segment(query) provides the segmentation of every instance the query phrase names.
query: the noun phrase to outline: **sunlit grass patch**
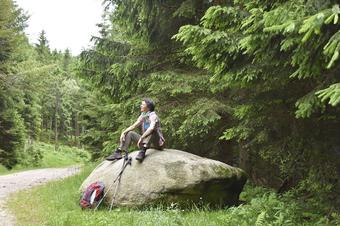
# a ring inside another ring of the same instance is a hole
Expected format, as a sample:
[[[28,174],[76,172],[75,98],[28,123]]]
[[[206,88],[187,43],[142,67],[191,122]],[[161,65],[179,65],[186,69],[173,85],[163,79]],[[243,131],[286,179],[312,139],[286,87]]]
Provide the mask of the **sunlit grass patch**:
[[[89,210],[81,210],[79,203],[80,195],[79,188],[84,179],[88,176],[95,166],[93,164],[85,166],[80,174],[55,182],[51,182],[47,184],[28,191],[24,191],[13,195],[8,203],[10,208],[17,217],[19,225],[53,225],[57,226],[66,225],[97,225],[95,226],[104,225],[138,225],[142,226],[149,225],[192,225],[196,226],[217,225],[238,225],[242,226],[255,225],[336,225],[337,221],[331,222],[326,218],[316,213],[313,218],[308,218],[304,217],[304,211],[294,199],[289,199],[281,198],[271,190],[247,185],[241,196],[245,204],[225,209],[214,210],[207,207],[196,207],[194,206],[190,209],[179,209],[176,204],[165,206],[162,205],[139,208],[115,208],[110,212],[108,206],[102,206],[97,211]]]
[[[53,145],[44,143],[39,143],[37,147],[38,148],[42,151],[43,155],[43,157],[40,166],[45,168],[48,167],[60,167],[73,165],[79,163],[81,163],[90,159],[90,154],[85,151],[85,150],[74,147],[65,146],[61,146],[60,145],[59,150],[55,151]]]
[[[4,166],[0,164],[0,175],[4,174],[8,172],[8,169]]]
[[[61,144],[56,152],[53,144],[49,144],[41,142],[35,142],[32,148],[34,151],[34,153],[41,153],[41,159],[34,161],[31,158],[31,153],[27,153],[22,156],[20,160],[19,164],[16,165],[10,170],[0,164],[0,175],[8,174],[18,172],[25,170],[35,169],[40,168],[46,168],[63,167],[80,164],[87,162],[90,158],[90,154],[86,150],[75,147],[66,146]]]

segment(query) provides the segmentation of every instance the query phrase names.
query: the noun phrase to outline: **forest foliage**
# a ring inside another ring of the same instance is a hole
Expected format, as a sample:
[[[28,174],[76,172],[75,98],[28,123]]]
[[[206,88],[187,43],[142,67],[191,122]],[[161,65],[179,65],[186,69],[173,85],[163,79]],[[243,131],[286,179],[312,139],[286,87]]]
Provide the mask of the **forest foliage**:
[[[46,33],[42,30],[36,44],[30,44],[24,32],[28,17],[25,12],[21,9],[12,0],[0,0],[0,7],[0,130],[0,164],[10,169],[17,164],[24,165],[38,165],[42,152],[33,143],[39,140],[56,144],[54,149],[58,150],[59,143],[71,144],[80,146],[81,122],[81,112],[87,96],[91,96],[80,79],[75,76],[75,67],[77,59],[71,55],[69,49],[63,52],[50,49]]]
[[[45,139],[55,143],[64,142],[75,145],[85,145],[91,149],[93,159],[97,159],[109,154],[116,148],[120,133],[138,117],[140,101],[144,97],[151,97],[156,103],[156,110],[160,117],[167,147],[179,149],[241,167],[247,172],[251,181],[255,183],[276,188],[279,193],[294,189],[295,198],[305,203],[306,207],[330,215],[339,208],[340,141],[338,132],[340,127],[340,65],[339,61],[340,41],[340,13],[339,2],[335,0],[288,0],[284,1],[232,0],[154,0],[150,1],[132,0],[106,0],[103,22],[98,25],[101,34],[92,38],[93,46],[82,52],[79,57],[72,57],[69,52],[50,51],[44,31],[35,46],[29,44],[24,33],[26,15],[10,0],[1,0],[0,13],[0,163],[9,167],[15,165],[31,140]]]
[[[339,123],[339,47],[339,4],[335,1],[302,0],[296,1],[258,1],[254,0],[240,1],[142,1],[138,0],[122,1],[108,1],[108,15],[101,25],[101,37],[94,37],[95,46],[81,54],[81,75],[92,82],[109,99],[104,108],[112,113],[109,117],[101,117],[102,111],[94,117],[107,133],[87,133],[91,141],[101,135],[100,149],[108,153],[114,149],[121,131],[137,117],[139,101],[144,95],[153,98],[157,104],[156,110],[160,115],[168,147],[180,149],[240,166],[247,171],[253,182],[275,187],[281,192],[294,188],[306,196],[301,198],[313,207],[315,203],[333,203],[330,208],[335,208],[339,189],[339,169],[340,141],[338,133]]]

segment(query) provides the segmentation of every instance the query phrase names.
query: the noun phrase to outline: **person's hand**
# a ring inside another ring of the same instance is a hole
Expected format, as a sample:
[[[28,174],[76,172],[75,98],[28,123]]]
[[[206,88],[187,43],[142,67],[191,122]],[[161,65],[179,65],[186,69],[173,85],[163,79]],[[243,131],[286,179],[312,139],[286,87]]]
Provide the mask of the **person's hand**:
[[[137,147],[140,148],[140,145],[142,141],[142,138],[140,138],[137,143]]]
[[[120,137],[120,141],[123,142],[125,141],[126,132],[122,132],[121,136]]]

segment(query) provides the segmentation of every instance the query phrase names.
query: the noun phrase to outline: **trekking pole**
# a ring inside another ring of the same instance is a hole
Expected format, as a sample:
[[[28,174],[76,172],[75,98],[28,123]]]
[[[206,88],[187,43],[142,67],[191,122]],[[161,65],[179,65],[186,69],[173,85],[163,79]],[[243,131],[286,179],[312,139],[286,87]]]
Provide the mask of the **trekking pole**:
[[[118,178],[118,182],[115,189],[114,194],[112,198],[112,199],[109,211],[111,211],[113,206],[113,203],[115,199],[116,195],[118,191],[119,186],[121,181],[121,177],[123,172],[127,165],[131,165],[132,159],[132,157],[128,157],[126,162],[123,166],[123,168],[120,173],[116,179],[117,180]]]
[[[124,170],[125,169],[127,164],[128,164],[131,165],[131,163],[132,157],[128,158],[128,153],[126,150],[126,154],[125,154],[123,163],[121,171],[119,173],[115,179],[110,185],[110,186],[106,191],[94,210],[95,211],[97,210],[99,206],[102,202],[115,183],[116,182],[118,178],[120,178]],[[129,161],[128,163],[127,160]],[[126,165],[126,161],[127,163]]]
[[[120,173],[119,172],[115,180],[114,179],[112,183],[111,183],[109,188],[107,189],[102,198],[98,203],[98,204],[94,210],[95,212],[104,199],[113,186],[117,179]],[[124,166],[126,160],[125,159],[124,157],[123,166]],[[122,168],[123,170],[123,167]]]

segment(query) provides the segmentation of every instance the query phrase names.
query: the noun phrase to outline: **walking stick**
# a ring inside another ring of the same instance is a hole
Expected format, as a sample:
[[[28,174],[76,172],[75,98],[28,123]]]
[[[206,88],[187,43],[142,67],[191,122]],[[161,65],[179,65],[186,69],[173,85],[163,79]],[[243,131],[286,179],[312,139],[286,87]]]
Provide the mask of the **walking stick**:
[[[120,183],[121,177],[127,165],[131,165],[132,161],[132,158],[128,156],[128,152],[126,151],[125,150],[125,154],[123,163],[121,171],[120,171],[115,179],[110,185],[108,189],[106,191],[101,199],[98,203],[98,204],[94,210],[95,211],[97,210],[99,206],[102,202],[117,180],[119,180],[114,193],[110,207],[110,211],[111,211],[113,204],[114,199],[118,189],[118,187]]]

